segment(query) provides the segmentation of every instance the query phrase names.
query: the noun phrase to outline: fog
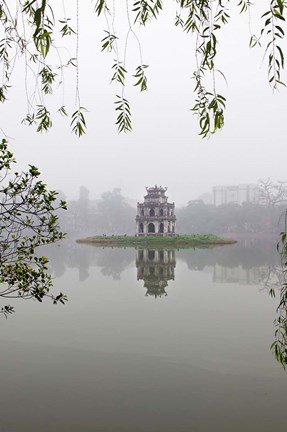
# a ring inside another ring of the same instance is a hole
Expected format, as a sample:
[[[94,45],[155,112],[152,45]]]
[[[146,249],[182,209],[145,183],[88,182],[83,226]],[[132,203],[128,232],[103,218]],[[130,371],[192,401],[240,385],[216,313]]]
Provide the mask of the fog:
[[[35,169],[28,177],[5,175],[9,153],[3,163],[2,204],[3,210],[0,232],[1,292],[0,314],[3,318],[0,330],[1,354],[0,431],[28,432],[86,432],[173,431],[268,432],[279,429],[286,423],[287,307],[286,259],[287,203],[286,147],[287,125],[287,88],[274,93],[269,85],[264,47],[249,49],[250,34],[259,34],[264,21],[257,18],[270,7],[270,0],[257,0],[252,15],[240,14],[239,0],[222,2],[230,5],[231,20],[219,36],[216,66],[224,75],[216,73],[216,90],[227,98],[224,129],[207,139],[200,138],[198,120],[190,111],[195,103],[193,72],[196,68],[194,36],[183,32],[174,22],[177,1],[163,1],[164,11],[157,20],[135,30],[139,40],[148,81],[148,91],[140,93],[133,76],[141,61],[137,39],[130,34],[125,67],[129,73],[124,96],[131,104],[133,132],[118,134],[116,123],[115,101],[122,88],[112,81],[114,54],[101,51],[107,23],[92,10],[97,0],[57,1],[42,2],[35,0],[24,4],[50,5],[61,18],[63,5],[75,29],[79,7],[79,33],[69,38],[56,37],[57,51],[46,58],[47,64],[78,57],[80,105],[86,108],[87,133],[79,139],[71,132],[70,115],[77,110],[77,69],[64,69],[63,86],[56,87],[53,95],[41,95],[41,89],[35,87],[32,63],[18,52],[10,62],[13,73],[7,101],[0,105],[1,131],[18,161],[17,173],[31,164],[39,168],[42,180],[68,203],[68,211],[57,209],[51,213],[54,195],[45,192],[41,184],[33,188]],[[53,127],[46,133],[38,134],[36,130],[21,123],[29,108],[29,101],[47,106],[52,115]],[[123,60],[128,26],[126,4],[133,5],[137,0],[106,0],[118,10],[114,24],[118,38],[119,60]],[[261,191],[256,187],[217,189],[216,200],[212,204],[212,187],[240,185],[262,185]],[[62,117],[55,112],[65,105],[70,117]],[[1,49],[9,31],[0,40],[0,58],[5,66]],[[104,237],[99,241],[85,238],[97,235]],[[7,4],[24,5],[18,1],[0,3]],[[145,205],[137,207],[147,193]],[[54,241],[66,233],[64,241]]]
[[[225,73],[227,83],[218,76],[218,88],[227,97],[226,123],[222,131],[204,141],[198,134],[199,130],[197,120],[190,110],[194,103],[192,72],[195,68],[193,37],[184,33],[174,25],[174,4],[170,2],[162,16],[156,21],[139,30],[144,64],[148,64],[148,91],[141,94],[129,81],[125,96],[131,102],[133,129],[132,133],[119,135],[115,126],[116,116],[114,109],[115,95],[120,91],[111,83],[113,55],[101,51],[101,40],[104,36],[105,23],[93,14],[90,0],[82,0],[80,4],[79,27],[79,69],[81,105],[87,108],[87,134],[78,140],[71,132],[68,119],[54,118],[53,127],[48,133],[37,134],[35,129],[20,124],[26,113],[25,79],[23,66],[20,62],[16,67],[8,102],[1,106],[2,129],[10,138],[11,147],[21,167],[30,163],[36,165],[50,188],[61,190],[70,199],[77,199],[81,184],[89,189],[91,199],[97,199],[103,192],[120,188],[123,195],[140,202],[145,192],[145,186],[159,184],[168,187],[168,199],[180,206],[204,193],[211,192],[213,186],[246,183],[256,183],[259,179],[269,177],[275,180],[286,180],[285,143],[287,128],[286,116],[287,108],[286,88],[274,94],[268,84],[266,63],[263,59],[263,49],[249,49],[249,20],[247,14],[239,15],[237,9],[229,24],[222,32],[218,49],[218,68]],[[64,101],[72,106],[75,96],[75,73],[67,73],[64,84]],[[127,56],[127,69],[132,74],[139,63],[137,45],[131,38]],[[47,103],[57,109],[62,103],[62,90],[54,96],[47,96]],[[116,25],[123,34],[127,22],[120,14]],[[251,21],[257,34],[260,27],[259,21],[252,17]],[[68,43],[73,57],[75,37]],[[267,2],[261,1],[259,7],[263,9]],[[125,2],[116,3],[122,6]]]

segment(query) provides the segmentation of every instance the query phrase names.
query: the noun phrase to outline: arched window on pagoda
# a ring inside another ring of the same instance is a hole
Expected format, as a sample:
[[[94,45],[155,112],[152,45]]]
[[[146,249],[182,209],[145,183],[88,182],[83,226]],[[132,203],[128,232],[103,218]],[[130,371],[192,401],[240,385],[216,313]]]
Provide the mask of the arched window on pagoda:
[[[150,209],[149,214],[149,216],[153,216],[151,217],[155,216],[155,212],[154,209]]]
[[[155,225],[153,223],[149,223],[148,228],[148,232],[151,233],[155,233]]]

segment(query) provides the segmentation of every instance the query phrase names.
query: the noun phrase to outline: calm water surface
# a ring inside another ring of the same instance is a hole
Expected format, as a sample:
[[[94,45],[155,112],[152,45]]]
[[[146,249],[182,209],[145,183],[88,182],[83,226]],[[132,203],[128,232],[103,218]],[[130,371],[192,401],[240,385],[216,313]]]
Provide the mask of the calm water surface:
[[[271,299],[264,284],[270,276],[269,283],[275,284],[278,261],[273,244],[240,244],[206,250],[157,251],[153,250],[137,251],[133,249],[101,249],[68,241],[50,251],[52,271],[55,276],[55,290],[68,293],[69,301],[65,306],[18,300],[13,303],[16,309],[15,315],[1,321],[0,333],[1,349],[0,432],[7,432],[75,432],[148,432],[269,431],[281,428],[286,424],[287,376],[268,349],[274,338],[273,320],[276,316],[276,299]]]

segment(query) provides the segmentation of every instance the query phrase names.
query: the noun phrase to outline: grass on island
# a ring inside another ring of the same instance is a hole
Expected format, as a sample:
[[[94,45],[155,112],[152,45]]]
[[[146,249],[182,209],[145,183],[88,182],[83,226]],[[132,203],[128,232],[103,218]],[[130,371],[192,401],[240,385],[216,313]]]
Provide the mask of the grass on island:
[[[236,243],[236,241],[232,239],[221,238],[213,234],[195,234],[193,235],[180,235],[158,236],[139,236],[117,235],[108,236],[104,235],[100,236],[89,237],[77,240],[78,243],[83,243],[92,244],[96,246],[107,246],[130,247],[171,247],[185,247],[221,245],[232,244]]]

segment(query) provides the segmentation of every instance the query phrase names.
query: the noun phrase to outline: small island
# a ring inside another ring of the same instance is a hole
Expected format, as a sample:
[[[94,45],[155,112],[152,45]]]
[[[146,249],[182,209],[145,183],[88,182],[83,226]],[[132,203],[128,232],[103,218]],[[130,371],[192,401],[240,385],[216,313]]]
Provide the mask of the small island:
[[[235,239],[221,238],[212,234],[177,235],[176,234],[169,236],[129,236],[125,235],[99,236],[88,237],[83,239],[78,239],[77,243],[91,244],[100,246],[123,247],[163,247],[186,248],[202,246],[228,245],[237,243]]]
[[[109,236],[105,235],[99,236],[95,236],[77,240],[78,243],[86,243],[101,246],[146,248],[150,247],[157,248],[178,248],[209,247],[219,245],[225,245],[237,243],[237,241],[232,239],[221,238],[213,234],[178,235],[175,231],[176,222],[175,207],[175,203],[169,203],[166,194],[167,188],[155,185],[154,187],[146,187],[147,194],[144,197],[144,203],[137,203],[136,228],[136,236],[122,235],[115,235]]]

